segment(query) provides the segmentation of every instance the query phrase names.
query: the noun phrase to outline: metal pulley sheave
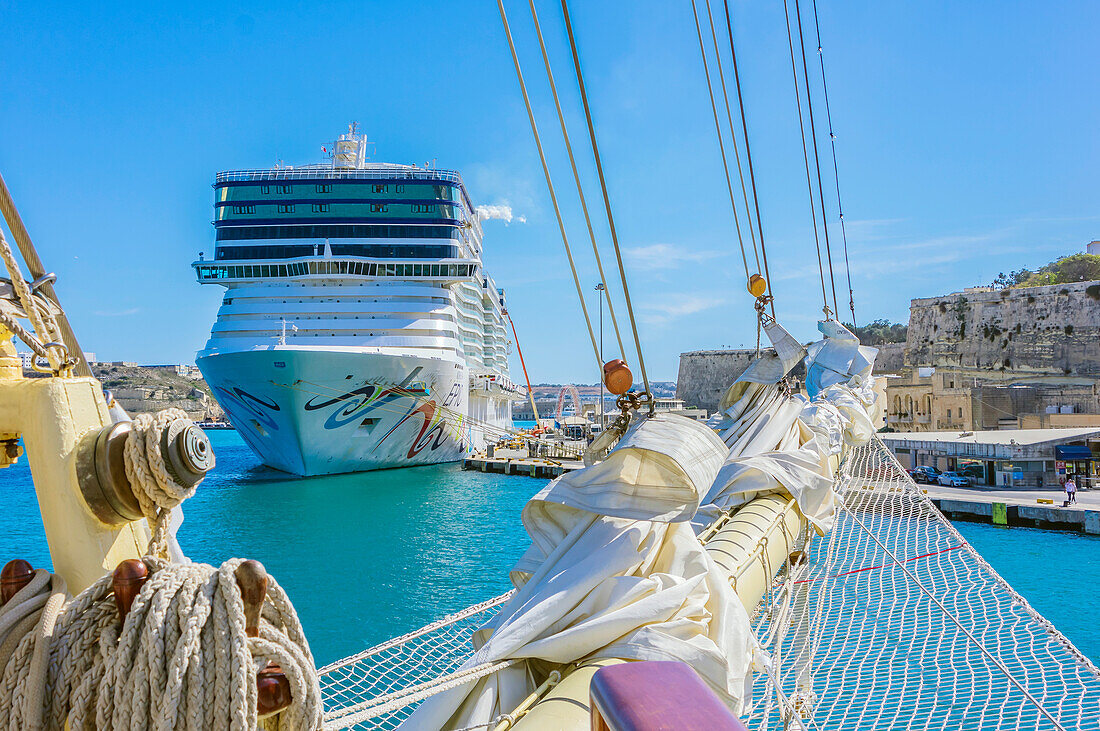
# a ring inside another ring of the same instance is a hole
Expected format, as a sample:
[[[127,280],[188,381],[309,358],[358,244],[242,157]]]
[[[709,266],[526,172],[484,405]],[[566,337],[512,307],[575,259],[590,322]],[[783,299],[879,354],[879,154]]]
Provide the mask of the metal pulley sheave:
[[[121,421],[103,428],[98,433],[85,438],[77,459],[77,472],[82,494],[97,518],[109,525],[118,525],[145,517],[126,473],[124,453],[126,442],[132,431],[131,421]],[[214,464],[213,449],[206,434],[192,422],[183,419],[172,422],[160,438],[160,449],[167,472],[179,485],[192,487],[202,480]]]

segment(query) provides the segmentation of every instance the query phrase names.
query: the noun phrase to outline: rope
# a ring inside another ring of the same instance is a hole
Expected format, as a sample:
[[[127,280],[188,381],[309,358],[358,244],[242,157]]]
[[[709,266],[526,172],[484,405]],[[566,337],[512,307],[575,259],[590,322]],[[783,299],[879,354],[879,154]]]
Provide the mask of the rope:
[[[506,310],[505,315],[508,319],[513,335],[525,380],[529,400],[537,427],[540,423],[540,420],[525,362],[520,345],[514,322]]]
[[[5,218],[32,277],[38,279],[46,276],[45,270],[26,229],[16,209],[11,195],[1,174],[0,177],[0,210]],[[60,336],[48,338],[47,342],[63,342],[74,362],[77,375],[90,378],[92,374],[81,349],[59,303],[51,281],[47,279],[41,284],[41,291],[44,297],[57,306],[60,311],[56,324]]]
[[[806,93],[811,137],[814,153],[819,198],[822,221],[822,232],[824,236],[835,312],[839,312],[836,297],[836,290],[827,220],[821,175],[816,129],[813,112],[813,107],[805,51],[804,35],[802,25],[800,6],[800,0],[795,0],[797,22],[799,34]]]
[[[384,715],[434,695],[477,680],[524,661],[523,659],[518,658],[481,664],[452,673],[353,705],[325,715],[326,728],[332,729],[348,728],[369,719]]]
[[[178,484],[167,471],[160,449],[161,435],[185,414],[177,408],[136,417],[124,451],[127,476],[154,532],[149,555],[144,560],[151,572],[120,628],[110,573],[67,602],[64,580],[38,569],[30,583],[0,609],[0,729],[185,729],[189,731],[218,727],[239,730],[258,728],[256,673],[271,663],[279,664],[290,685],[292,704],[262,724],[278,731],[322,728],[322,707],[317,673],[302,627],[285,592],[270,575],[256,638],[247,636],[242,595],[235,573],[244,559],[230,559],[217,568],[202,563],[173,564],[166,561],[168,512],[195,491]]]
[[[515,589],[444,617],[409,633],[396,637],[354,655],[336,661],[325,666],[318,671],[319,676],[323,676],[367,658],[454,624],[462,620],[503,604],[515,595]]]
[[[939,608],[946,618],[950,620],[985,657],[994,664],[1055,727],[1061,731],[1066,729],[1027,689],[1004,664],[1000,659],[995,656],[975,637],[961,620],[931,592],[927,589],[902,561],[867,527],[854,510],[847,510],[847,513],[874,542],[925,596]]]
[[[49,352],[38,338],[21,325],[16,318],[0,310],[0,321],[10,332],[18,337],[37,355],[48,360],[49,358]]]
[[[161,450],[161,436],[177,420],[189,420],[185,412],[179,409],[171,408],[152,414],[138,414],[133,419],[131,432],[124,445],[124,455],[126,476],[132,487],[152,532],[149,551],[153,555],[167,558],[169,518],[172,509],[194,494],[197,484],[190,487],[180,485],[168,471]]]
[[[722,64],[720,48],[718,43],[710,0],[706,0],[707,14],[713,42],[724,103],[738,173],[749,231],[758,273],[760,269],[760,258],[757,246],[748,199],[748,195],[742,168],[725,79],[724,69]]]
[[[501,19],[507,38],[517,76],[548,188],[578,296],[579,301],[588,331],[598,369],[602,372],[603,364],[577,272],[547,163],[518,58],[502,0],[497,0]]]
[[[716,107],[706,54],[700,27],[695,0],[691,0],[696,27],[699,46],[702,58],[715,127],[718,139],[721,157],[733,214],[734,221],[745,272],[746,280],[751,276],[740,227],[732,184],[728,166],[723,138]],[[736,141],[733,142],[736,150]]]
[[[651,390],[638,333],[620,248],[596,137],[568,8],[567,0],[561,0],[565,25],[569,41],[573,63],[578,84],[598,176],[621,280],[624,295],[646,394],[652,396]],[[650,397],[650,412],[654,411],[653,403]]]
[[[536,10],[534,0],[529,0],[533,20],[540,47],[546,73],[554,101],[559,122],[565,144],[588,232],[603,288],[603,293],[608,305],[610,317],[615,333],[621,355],[625,360],[626,352],[622,340],[614,307],[596,240],[586,200],[579,175],[571,143],[561,107]]]
[[[763,261],[770,307],[772,317],[775,318],[774,301],[771,288],[771,280],[766,253],[766,249],[756,185],[744,105],[738,69],[730,17],[728,0],[724,0],[724,8],[731,53],[732,64],[739,106],[739,111],[743,132],[743,137],[746,149],[746,157],[749,173],[761,251]]]
[[[1,230],[0,232],[0,255],[8,272],[14,289],[22,307],[30,321],[40,343],[45,342],[57,342],[62,340],[56,321],[48,311],[37,303],[29,286],[23,277],[13,252]],[[47,359],[55,371],[60,369],[62,361],[57,352],[45,350],[41,352],[35,352]],[[20,334],[21,339],[34,349],[24,334]]]
[[[854,304],[854,294],[851,279],[845,223],[840,189],[836,150],[836,136],[834,132],[827,87],[827,82],[824,64],[819,21],[816,0],[812,0],[813,9],[824,100],[826,109],[837,197],[839,216],[842,234],[845,267],[850,299],[849,303],[852,315],[852,322],[853,326],[857,325]]]
[[[816,215],[806,141],[798,79],[793,46],[793,38],[789,18],[789,13],[787,0],[783,0],[789,45],[792,71],[795,89],[795,95],[801,134],[805,168],[811,213],[819,270],[823,300],[823,310],[828,320],[830,315],[824,277],[824,265],[821,257],[820,242],[816,219]]]

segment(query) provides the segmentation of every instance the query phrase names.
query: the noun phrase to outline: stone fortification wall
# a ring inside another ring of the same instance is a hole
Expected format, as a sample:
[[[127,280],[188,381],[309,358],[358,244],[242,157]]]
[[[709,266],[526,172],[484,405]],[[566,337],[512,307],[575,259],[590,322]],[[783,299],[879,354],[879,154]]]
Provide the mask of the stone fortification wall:
[[[756,355],[755,349],[739,349],[735,350],[704,350],[681,353],[677,381],[676,398],[683,400],[686,406],[703,408],[710,412],[717,411],[722,395],[753,360]]]
[[[872,347],[878,348],[879,352],[876,358],[873,372],[876,374],[896,374],[900,372],[904,366],[905,362],[904,358],[906,345],[903,341],[898,343],[886,343],[873,346]]]
[[[706,409],[710,413],[717,411],[721,398],[733,383],[756,357],[756,349],[736,349],[732,350],[704,350],[681,353],[676,390],[676,398],[683,400],[686,406]],[[804,377],[804,367],[800,362],[792,371],[791,375],[797,378]]]
[[[1030,288],[966,292],[912,301],[906,347],[906,365],[948,367],[963,372],[971,371],[987,380],[1025,376],[1043,376],[1100,378],[1100,280]]]

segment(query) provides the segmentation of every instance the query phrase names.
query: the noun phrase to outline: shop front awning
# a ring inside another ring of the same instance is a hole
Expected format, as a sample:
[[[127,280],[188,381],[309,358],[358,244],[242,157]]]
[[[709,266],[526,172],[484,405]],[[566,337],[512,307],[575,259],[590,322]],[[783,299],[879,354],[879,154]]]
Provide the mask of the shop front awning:
[[[1057,445],[1055,448],[1055,455],[1058,460],[1089,460],[1093,459],[1093,455],[1089,447],[1081,445]]]

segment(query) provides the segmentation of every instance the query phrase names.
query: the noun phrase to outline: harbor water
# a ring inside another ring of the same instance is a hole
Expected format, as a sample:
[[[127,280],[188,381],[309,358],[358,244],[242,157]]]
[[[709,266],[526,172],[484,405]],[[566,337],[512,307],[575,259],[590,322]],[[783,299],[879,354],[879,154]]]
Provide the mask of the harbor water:
[[[523,504],[545,484],[545,480],[465,471],[453,464],[301,479],[262,467],[234,431],[211,431],[218,466],[185,505],[185,521],[178,536],[185,553],[194,560],[216,564],[235,555],[260,559],[288,592],[301,618],[318,663],[324,664],[420,626],[458,609],[509,590],[507,572],[529,544],[519,520]],[[1100,538],[1061,532],[958,523],[959,530],[1010,584],[1094,661],[1100,661],[1100,637],[1090,613],[1095,587],[1100,581]],[[22,556],[37,566],[49,566],[48,553],[26,459],[0,473],[4,508],[0,513],[0,561]]]

